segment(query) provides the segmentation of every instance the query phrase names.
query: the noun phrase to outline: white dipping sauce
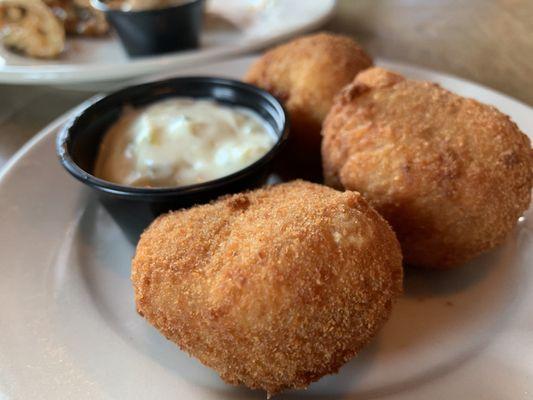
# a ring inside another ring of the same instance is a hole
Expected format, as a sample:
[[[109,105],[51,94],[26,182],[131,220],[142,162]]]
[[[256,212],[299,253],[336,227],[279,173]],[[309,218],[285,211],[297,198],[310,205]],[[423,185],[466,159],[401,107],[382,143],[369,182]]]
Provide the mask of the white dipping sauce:
[[[120,118],[106,133],[100,146],[94,173],[99,178],[123,185],[142,187],[160,187],[189,185],[208,181],[225,176],[240,170],[256,161],[268,152],[275,145],[276,137],[270,126],[258,115],[245,108],[228,106],[208,100],[200,100],[184,98],[174,98],[154,103],[142,109],[126,108]]]

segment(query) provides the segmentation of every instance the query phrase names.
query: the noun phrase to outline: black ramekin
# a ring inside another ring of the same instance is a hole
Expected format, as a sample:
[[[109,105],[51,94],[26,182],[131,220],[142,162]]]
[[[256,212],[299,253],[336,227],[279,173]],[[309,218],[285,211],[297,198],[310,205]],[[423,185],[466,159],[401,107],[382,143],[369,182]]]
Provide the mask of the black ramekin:
[[[196,48],[199,44],[199,40],[202,27],[204,0],[182,0],[169,7],[155,9],[132,11],[110,8],[104,0],[91,0],[91,4],[105,14],[109,23],[117,32],[127,53],[132,57],[166,53]]]
[[[71,175],[96,191],[101,201],[132,242],[136,242],[143,229],[158,215],[168,211],[208,202],[224,194],[234,193],[247,189],[259,186],[265,182],[274,160],[287,140],[288,134],[288,122],[284,108],[277,99],[265,91],[242,82],[222,78],[206,77],[183,77],[154,82],[126,88],[97,100],[69,122],[59,133],[56,140],[56,151],[62,165]],[[208,98],[224,104],[246,107],[256,112],[270,125],[277,136],[276,144],[260,159],[241,170],[227,176],[203,183],[185,186],[157,188],[142,188],[119,185],[98,178],[92,174],[101,141],[108,128],[116,121],[126,106],[140,107],[169,97]]]

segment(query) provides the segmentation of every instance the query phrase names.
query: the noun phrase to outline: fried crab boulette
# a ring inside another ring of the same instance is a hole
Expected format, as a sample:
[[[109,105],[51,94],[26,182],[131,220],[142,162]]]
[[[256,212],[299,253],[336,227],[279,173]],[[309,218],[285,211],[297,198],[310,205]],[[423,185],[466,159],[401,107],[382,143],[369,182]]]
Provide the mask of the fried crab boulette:
[[[213,203],[161,216],[142,235],[133,261],[132,278],[138,312],[168,338],[206,365],[216,370],[226,382],[266,390],[270,395],[289,388],[303,388],[326,374],[334,373],[368,343],[388,318],[393,302],[402,290],[402,259],[399,245],[393,232],[379,214],[356,192],[340,192],[324,186],[301,181],[287,183],[223,198]]]
[[[532,184],[532,153],[530,141],[508,117],[493,107],[452,93],[433,83],[408,80],[399,75],[380,68],[373,68],[363,72],[338,96],[324,124],[322,150],[323,166],[326,183],[334,187],[359,191],[391,224],[400,241],[406,263],[422,267],[447,268],[462,264],[480,253],[501,243],[530,203]]]
[[[334,97],[340,89],[352,81],[357,73],[372,66],[372,60],[354,40],[344,36],[326,33],[320,33],[301,37],[269,50],[251,66],[244,79],[270,92],[283,102],[290,116],[291,122],[291,137],[288,152],[292,161],[289,166],[293,168],[302,165],[304,169],[317,164],[320,175],[320,133],[322,123],[333,102]]]

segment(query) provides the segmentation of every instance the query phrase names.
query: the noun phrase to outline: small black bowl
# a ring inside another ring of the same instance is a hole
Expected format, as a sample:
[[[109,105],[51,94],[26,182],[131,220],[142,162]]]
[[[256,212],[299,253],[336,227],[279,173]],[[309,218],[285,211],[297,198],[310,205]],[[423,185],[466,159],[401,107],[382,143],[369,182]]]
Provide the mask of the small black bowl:
[[[75,117],[61,130],[56,139],[56,151],[62,165],[71,175],[96,191],[101,201],[132,242],[136,243],[141,232],[158,215],[168,211],[208,202],[224,194],[234,193],[247,189],[259,186],[265,182],[274,161],[288,137],[288,121],[283,107],[275,97],[257,87],[229,79],[208,77],[185,77],[153,82],[127,88],[104,97],[96,101]],[[171,97],[208,98],[224,104],[245,107],[259,114],[277,135],[277,140],[273,147],[260,159],[241,170],[221,178],[203,183],[178,187],[144,188],[119,185],[98,178],[92,174],[101,141],[108,128],[117,120],[126,106],[141,107],[154,102]]]
[[[204,4],[204,0],[182,0],[171,6],[163,8],[134,11],[126,11],[109,7],[104,0],[90,0],[93,6],[104,13],[109,23],[117,32],[128,54],[133,57],[167,53],[183,50],[198,48],[202,24]]]

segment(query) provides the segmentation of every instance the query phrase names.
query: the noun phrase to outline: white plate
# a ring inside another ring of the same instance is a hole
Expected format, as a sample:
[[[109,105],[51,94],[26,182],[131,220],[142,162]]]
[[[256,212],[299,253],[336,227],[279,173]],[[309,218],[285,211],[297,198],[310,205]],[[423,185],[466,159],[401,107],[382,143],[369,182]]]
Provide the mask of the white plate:
[[[55,122],[32,140],[9,162],[0,177],[0,399],[227,399],[264,398],[264,394],[226,385],[213,372],[178,350],[135,312],[132,289],[129,278],[130,262],[134,249],[91,193],[62,170],[54,153],[54,137],[71,112]],[[335,375],[324,378],[305,391],[286,394],[276,398],[365,398],[419,400],[458,399],[533,399],[533,267],[532,212],[531,208],[504,245],[458,270],[444,272],[407,270],[405,294],[394,309],[392,317],[372,345]],[[512,117],[525,132],[533,132],[533,111],[526,106],[485,88],[439,73],[392,63],[381,63],[410,77],[435,81],[452,90],[494,105]],[[250,62],[250,57],[195,69],[195,73],[240,77]]]
[[[67,40],[67,50],[61,59],[52,61],[38,60],[13,54],[0,46],[0,83],[19,84],[66,85],[94,82],[121,80],[166,70],[175,69],[254,50],[320,25],[331,15],[335,7],[335,0],[209,0],[207,10],[214,15],[222,16],[233,23],[238,29],[228,29],[226,24],[217,23],[207,24],[203,33],[201,49],[197,50],[166,55],[132,59],[127,56],[117,37],[101,39],[92,39],[84,38]]]

